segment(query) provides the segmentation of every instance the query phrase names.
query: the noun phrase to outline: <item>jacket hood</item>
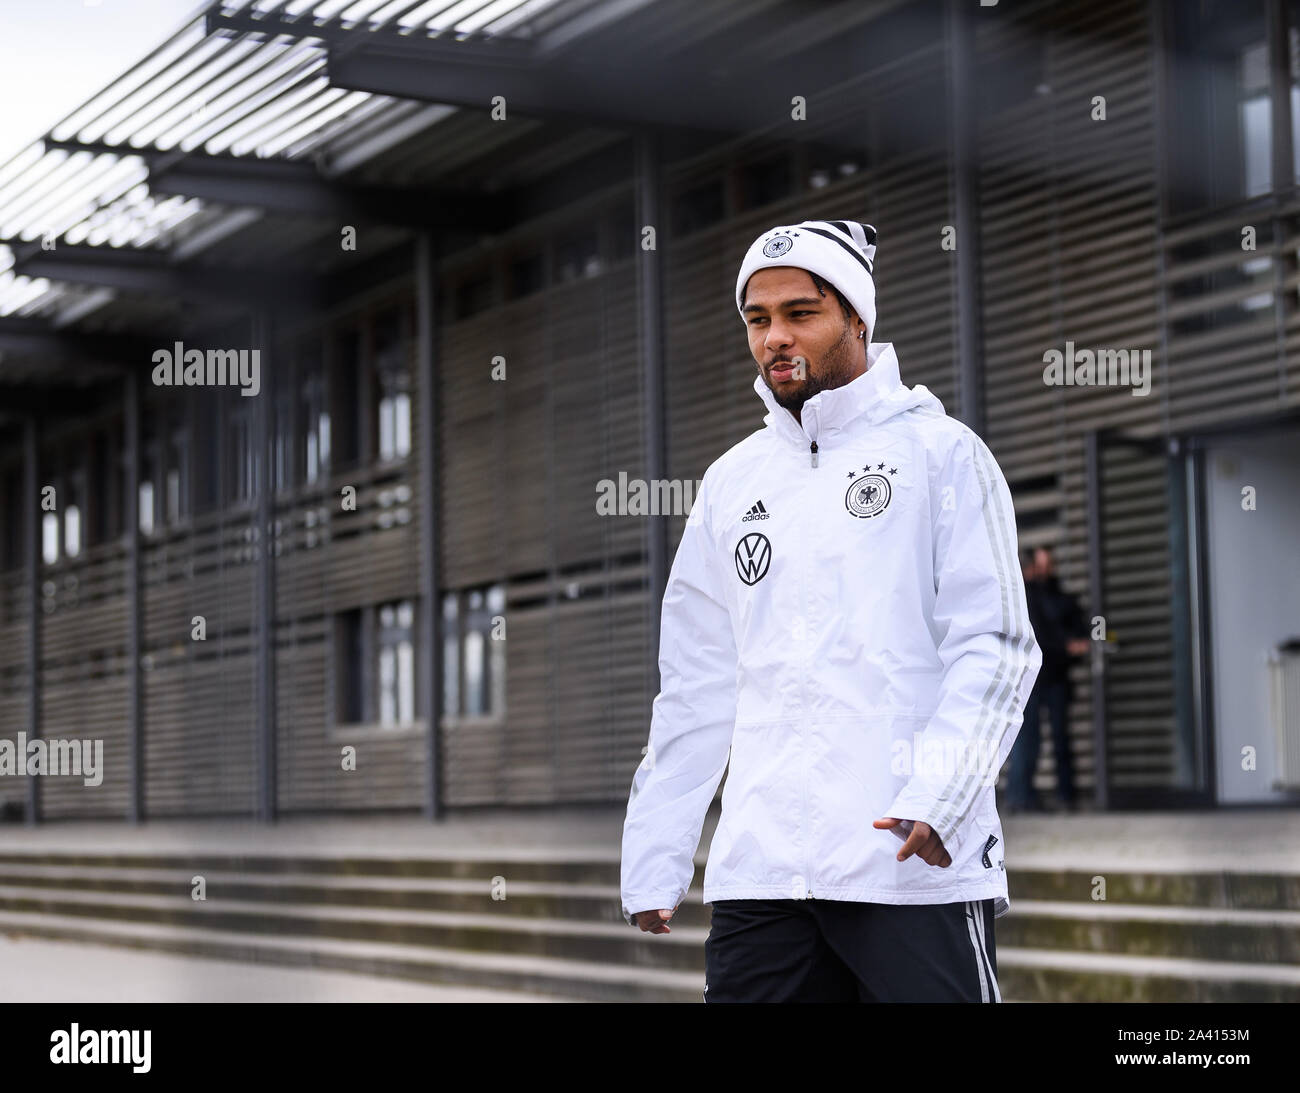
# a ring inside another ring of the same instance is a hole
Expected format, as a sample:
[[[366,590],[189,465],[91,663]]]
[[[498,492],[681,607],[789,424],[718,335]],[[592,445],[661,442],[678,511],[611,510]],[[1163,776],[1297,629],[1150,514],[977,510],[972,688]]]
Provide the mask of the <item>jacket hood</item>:
[[[864,416],[869,423],[878,423],[913,409],[929,415],[946,415],[941,401],[923,385],[908,387],[901,382],[897,359],[892,342],[871,342],[868,347],[868,368],[863,374],[841,387],[822,391],[807,400],[802,409],[802,425],[793,413],[780,405],[761,375],[754,377],[754,390],[769,408],[763,423],[789,440],[804,447],[810,441],[831,442],[854,421]]]

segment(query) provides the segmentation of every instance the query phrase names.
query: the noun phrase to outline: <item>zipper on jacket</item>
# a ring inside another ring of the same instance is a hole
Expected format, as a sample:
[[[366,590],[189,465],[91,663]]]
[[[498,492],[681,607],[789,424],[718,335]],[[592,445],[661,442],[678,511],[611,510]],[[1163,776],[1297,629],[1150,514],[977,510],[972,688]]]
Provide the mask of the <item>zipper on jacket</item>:
[[[810,448],[811,467],[816,468],[818,465],[818,446],[816,440],[812,440]]]

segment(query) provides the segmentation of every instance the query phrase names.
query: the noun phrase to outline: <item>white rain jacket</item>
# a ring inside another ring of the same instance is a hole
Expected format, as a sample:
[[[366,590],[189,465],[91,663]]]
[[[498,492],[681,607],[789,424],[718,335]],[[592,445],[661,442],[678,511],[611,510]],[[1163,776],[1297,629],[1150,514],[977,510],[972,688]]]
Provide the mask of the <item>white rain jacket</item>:
[[[705,472],[670,572],[662,607],[659,665],[662,687],[653,704],[648,750],[633,778],[622,839],[621,892],[623,914],[677,906],[688,892],[705,815],[725,771],[729,771],[704,876],[704,901],[749,898],[806,898],[927,905],[993,898],[999,918],[1010,908],[993,783],[1014,742],[1042,658],[1027,613],[1011,497],[1003,475],[985,444],[923,386],[902,386],[892,343],[870,343],[866,373],[805,402],[801,425],[757,376],[753,387],[769,408],[762,427],[718,458]],[[872,827],[886,816],[930,824],[953,859],[950,867],[929,866],[918,855],[896,861],[906,831]]]

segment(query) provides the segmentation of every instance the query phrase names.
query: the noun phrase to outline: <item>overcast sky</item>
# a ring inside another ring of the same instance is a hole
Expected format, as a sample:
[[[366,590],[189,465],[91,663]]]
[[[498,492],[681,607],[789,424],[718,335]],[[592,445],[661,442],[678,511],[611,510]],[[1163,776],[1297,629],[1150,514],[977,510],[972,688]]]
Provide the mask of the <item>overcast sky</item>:
[[[7,160],[93,96],[176,31],[204,5],[198,0],[0,0],[0,164]]]

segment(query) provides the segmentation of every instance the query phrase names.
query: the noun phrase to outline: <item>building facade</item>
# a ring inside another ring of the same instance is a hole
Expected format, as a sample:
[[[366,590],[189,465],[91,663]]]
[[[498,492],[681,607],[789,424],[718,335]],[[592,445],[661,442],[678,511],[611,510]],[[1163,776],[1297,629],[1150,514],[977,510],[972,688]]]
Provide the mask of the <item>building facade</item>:
[[[895,343],[905,383],[923,383],[988,441],[1014,494],[1022,547],[1047,543],[1094,626],[1093,657],[1076,665],[1071,731],[1079,783],[1101,808],[1294,802],[1300,781],[1299,366],[1297,362],[1300,6],[1288,0],[1104,3],[872,4],[833,28],[810,7],[717,5],[691,25],[678,5],[643,5],[591,25],[561,2],[492,39],[435,44],[460,84],[403,85],[426,42],[393,43],[388,28],[216,7],[178,37],[136,101],[131,83],[0,170],[0,219],[11,261],[0,296],[0,739],[101,739],[104,778],[0,776],[0,805],[9,819],[238,817],[622,802],[643,751],[655,689],[658,599],[686,515],[601,514],[602,481],[696,483],[712,460],[762,423],[747,344],[730,295],[743,251],[768,226],[812,218],[859,218],[879,230],[877,340]],[[157,384],[157,352],[257,352],[259,386]],[[477,53],[525,42],[499,119]],[[748,96],[691,81],[703,57],[724,59]],[[593,57],[624,57],[630,75],[567,79]],[[680,100],[661,101],[647,58],[677,66]],[[79,185],[94,199],[57,219],[57,198]],[[763,75],[780,42],[796,82]],[[123,169],[118,192],[81,172]],[[788,21],[778,44],[761,7]]]

